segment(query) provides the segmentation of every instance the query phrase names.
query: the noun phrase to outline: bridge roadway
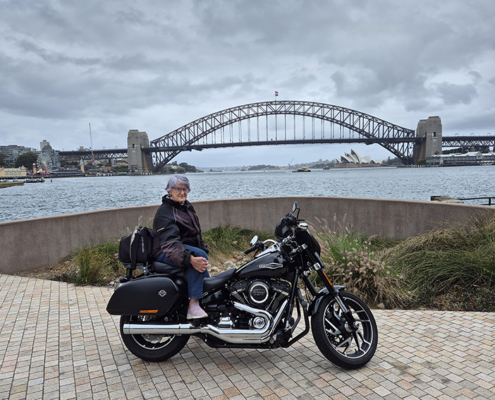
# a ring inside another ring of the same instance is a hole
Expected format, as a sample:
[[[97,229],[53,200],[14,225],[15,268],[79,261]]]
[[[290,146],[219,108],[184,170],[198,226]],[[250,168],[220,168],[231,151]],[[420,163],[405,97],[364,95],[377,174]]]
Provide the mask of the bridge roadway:
[[[372,138],[361,137],[357,138],[308,139],[288,140],[254,141],[244,142],[199,144],[164,147],[153,147],[141,148],[144,153],[156,153],[166,151],[202,151],[203,149],[237,147],[262,146],[279,145],[312,144],[359,143],[364,143],[368,145],[382,142],[391,143],[420,143],[425,138],[412,137],[414,138]],[[117,159],[127,157],[127,148],[117,148],[115,149],[104,149],[77,151],[63,151],[59,152],[62,159],[68,161],[91,160],[93,156],[96,159]],[[495,147],[495,136],[444,136],[442,139],[442,146],[446,148],[453,147],[463,147],[467,148],[474,146]]]
[[[105,306],[112,293],[112,288],[73,285],[61,282],[0,274],[0,399],[161,399],[268,400],[319,399],[408,399],[473,399],[478,400],[495,399],[495,313],[383,310],[373,310],[379,329],[379,344],[376,354],[366,367],[352,371],[345,371],[333,365],[320,354],[310,333],[291,348],[274,350],[212,349],[193,337],[179,354],[164,363],[148,363],[136,358],[124,348],[119,336],[119,319],[106,314]]]

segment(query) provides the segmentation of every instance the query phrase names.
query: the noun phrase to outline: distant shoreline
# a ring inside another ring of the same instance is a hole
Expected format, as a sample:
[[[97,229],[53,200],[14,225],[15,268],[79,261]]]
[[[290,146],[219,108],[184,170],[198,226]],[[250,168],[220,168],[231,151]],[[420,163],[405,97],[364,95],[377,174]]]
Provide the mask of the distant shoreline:
[[[24,185],[24,182],[0,182],[0,188],[5,188],[13,186],[20,186]]]

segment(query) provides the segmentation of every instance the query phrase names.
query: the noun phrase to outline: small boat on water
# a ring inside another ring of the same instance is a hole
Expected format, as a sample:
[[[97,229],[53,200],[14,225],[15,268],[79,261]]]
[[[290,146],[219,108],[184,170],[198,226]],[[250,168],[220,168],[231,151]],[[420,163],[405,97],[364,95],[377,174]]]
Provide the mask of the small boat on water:
[[[307,168],[298,168],[298,169],[291,171],[294,172],[311,172],[311,170]]]
[[[26,179],[25,178],[24,183],[38,183],[46,181],[43,179],[45,178],[37,178],[33,179]]]

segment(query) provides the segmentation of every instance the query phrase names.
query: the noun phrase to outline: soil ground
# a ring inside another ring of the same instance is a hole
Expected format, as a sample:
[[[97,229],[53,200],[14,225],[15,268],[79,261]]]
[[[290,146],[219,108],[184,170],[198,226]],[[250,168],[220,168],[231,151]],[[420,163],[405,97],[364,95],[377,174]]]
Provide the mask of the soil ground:
[[[30,277],[49,280],[62,281],[68,281],[70,276],[76,276],[78,268],[74,256],[68,256],[55,265],[30,271],[22,271],[11,275]],[[236,252],[230,255],[219,254],[221,255],[212,256],[209,261],[210,266],[209,271],[210,275],[213,276],[223,271],[233,267],[237,267],[243,264],[252,258],[251,256],[246,256],[241,252]],[[113,274],[107,274],[105,281],[107,284],[112,285],[122,273],[115,273]]]

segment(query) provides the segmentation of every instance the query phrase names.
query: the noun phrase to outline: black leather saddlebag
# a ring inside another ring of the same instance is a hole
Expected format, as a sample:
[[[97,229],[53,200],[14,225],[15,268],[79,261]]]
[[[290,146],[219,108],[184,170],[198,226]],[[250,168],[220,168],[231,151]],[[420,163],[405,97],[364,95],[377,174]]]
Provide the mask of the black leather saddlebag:
[[[166,314],[175,310],[179,304],[187,295],[187,285],[183,279],[179,278],[171,279],[167,277],[157,276],[147,276],[123,283],[118,286],[110,300],[107,307],[107,312],[112,315],[147,315],[154,316]]]

